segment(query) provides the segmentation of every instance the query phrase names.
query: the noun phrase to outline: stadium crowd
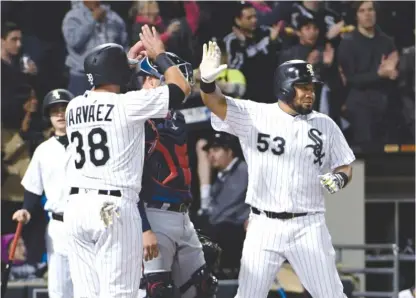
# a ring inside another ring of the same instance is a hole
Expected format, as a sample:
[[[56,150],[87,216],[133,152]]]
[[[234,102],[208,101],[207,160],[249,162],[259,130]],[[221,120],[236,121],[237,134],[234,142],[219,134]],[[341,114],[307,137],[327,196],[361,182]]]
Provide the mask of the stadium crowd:
[[[317,91],[316,110],[329,115],[341,128],[352,147],[359,151],[371,152],[383,144],[414,144],[415,120],[415,89],[414,2],[398,1],[302,1],[206,1],[67,1],[2,1],[1,52],[2,220],[2,262],[8,257],[3,253],[14,227],[10,215],[22,205],[24,191],[20,183],[36,147],[54,133],[43,121],[41,110],[43,97],[54,88],[66,88],[76,96],[84,93],[91,86],[83,70],[83,60],[87,52],[101,43],[113,42],[122,45],[126,50],[137,41],[143,25],[148,24],[156,27],[169,51],[192,63],[196,81],[191,96],[184,105],[184,109],[199,107],[203,105],[199,95],[199,76],[197,68],[201,60],[202,44],[215,39],[222,49],[224,62],[229,65],[216,82],[224,94],[260,102],[275,102],[273,75],[278,64],[291,59],[305,60],[314,65],[319,77],[325,84]],[[191,138],[189,148],[193,171],[195,224],[213,236],[224,250],[220,265],[220,278],[236,278],[245,232],[245,220],[250,209],[244,202],[247,180],[247,168],[234,136],[207,131]],[[40,245],[39,236],[48,220],[40,205],[39,212],[31,219],[36,225],[29,224],[24,228],[21,259],[30,265],[17,276],[28,278],[42,276],[46,271],[43,265],[44,245]]]

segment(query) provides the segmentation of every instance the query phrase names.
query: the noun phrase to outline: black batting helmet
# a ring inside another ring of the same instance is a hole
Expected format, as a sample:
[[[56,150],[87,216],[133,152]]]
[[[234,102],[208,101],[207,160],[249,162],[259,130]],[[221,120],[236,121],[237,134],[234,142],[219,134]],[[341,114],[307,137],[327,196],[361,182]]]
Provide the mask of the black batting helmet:
[[[89,52],[85,58],[84,63],[84,70],[91,85],[95,87],[106,84],[112,84],[122,86],[124,86],[128,84],[131,78],[132,73],[128,64],[135,64],[139,61],[132,59],[128,59],[125,51],[122,46],[114,43],[107,43],[96,47]]]
[[[302,60],[292,60],[285,62],[278,67],[275,74],[276,88],[276,95],[279,100],[282,100],[287,102],[293,100],[296,94],[294,88],[294,84],[307,84],[312,83],[317,84],[321,84],[323,83],[316,78],[312,64]]]
[[[192,64],[184,60],[175,54],[170,52],[166,52],[167,55],[175,65],[179,67],[179,69],[190,84],[190,85],[194,85],[194,81],[193,70]],[[158,66],[151,61],[148,57],[146,57],[140,61],[140,70],[139,75],[146,76],[152,76],[157,78],[163,80],[163,74],[160,70]]]
[[[65,89],[55,89],[51,91],[45,96],[45,97],[43,101],[43,107],[42,109],[44,118],[48,121],[49,119],[49,111],[51,107],[52,106],[56,104],[62,103],[67,104],[75,97],[72,93]]]

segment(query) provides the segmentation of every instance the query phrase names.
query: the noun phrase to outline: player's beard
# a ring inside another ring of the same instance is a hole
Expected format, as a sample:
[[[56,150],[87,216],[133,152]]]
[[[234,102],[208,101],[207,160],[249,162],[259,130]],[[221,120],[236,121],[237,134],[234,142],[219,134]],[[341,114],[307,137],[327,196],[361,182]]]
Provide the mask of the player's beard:
[[[305,108],[300,105],[296,105],[293,103],[289,104],[289,106],[297,113],[301,115],[306,115],[312,112],[312,107],[310,108]]]

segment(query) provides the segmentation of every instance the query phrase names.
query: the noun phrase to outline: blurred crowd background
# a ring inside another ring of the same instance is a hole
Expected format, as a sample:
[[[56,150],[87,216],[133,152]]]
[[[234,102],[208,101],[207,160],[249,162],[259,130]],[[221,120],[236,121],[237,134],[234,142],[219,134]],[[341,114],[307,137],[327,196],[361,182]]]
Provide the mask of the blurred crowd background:
[[[201,107],[198,68],[201,59],[203,43],[213,39],[221,46],[224,62],[230,67],[220,75],[217,83],[224,93],[243,99],[249,99],[259,102],[275,102],[273,74],[278,64],[291,59],[303,59],[313,64],[324,85],[316,93],[316,110],[329,115],[341,128],[356,153],[367,157],[384,151],[386,144],[415,144],[415,1],[409,1],[266,1],[47,1],[1,1],[1,48],[2,228],[7,250],[7,236],[16,229],[10,215],[22,206],[23,192],[20,182],[36,147],[54,132],[42,120],[41,108],[44,95],[54,88],[66,88],[75,95],[83,94],[90,87],[83,70],[83,59],[88,51],[99,44],[110,42],[121,44],[127,51],[138,39],[142,25],[150,24],[156,27],[168,49],[193,64],[196,82],[191,96],[184,105],[183,110]],[[190,123],[189,154],[193,170],[194,224],[211,234],[225,248],[221,263],[220,278],[236,278],[242,245],[245,235],[244,220],[249,208],[244,203],[247,180],[247,169],[236,140],[228,135],[214,134],[207,121]],[[39,204],[39,211],[24,229],[24,258],[31,265],[28,276],[37,277],[45,273],[44,260],[43,230],[49,219]],[[414,226],[411,222],[404,246],[414,253]],[[402,287],[411,286],[415,275],[402,279]],[[405,221],[414,220],[414,208]],[[414,176],[414,163],[407,166]]]

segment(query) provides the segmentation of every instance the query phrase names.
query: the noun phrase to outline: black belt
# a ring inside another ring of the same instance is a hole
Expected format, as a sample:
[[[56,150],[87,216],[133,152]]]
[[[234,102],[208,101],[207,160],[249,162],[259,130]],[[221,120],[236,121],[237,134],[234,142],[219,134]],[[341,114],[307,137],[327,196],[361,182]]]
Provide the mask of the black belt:
[[[117,197],[121,197],[122,195],[121,191],[119,190],[98,190],[98,194],[103,195],[107,195]],[[71,188],[70,193],[70,195],[77,194],[79,193],[79,188]]]
[[[254,214],[259,215],[262,213],[263,213],[269,218],[276,219],[280,219],[284,220],[293,218],[307,215],[309,213],[291,213],[283,212],[279,213],[268,211],[261,211],[258,209],[254,207],[251,207],[251,211],[252,210]]]
[[[52,219],[63,222],[63,216],[62,214],[52,213]]]
[[[162,209],[165,210],[175,212],[185,213],[188,212],[189,208],[189,204],[181,203],[182,204],[177,204],[158,202],[151,202],[147,203],[146,201],[146,207],[149,208],[161,209],[167,205],[165,204],[169,204],[169,207],[166,209]]]

